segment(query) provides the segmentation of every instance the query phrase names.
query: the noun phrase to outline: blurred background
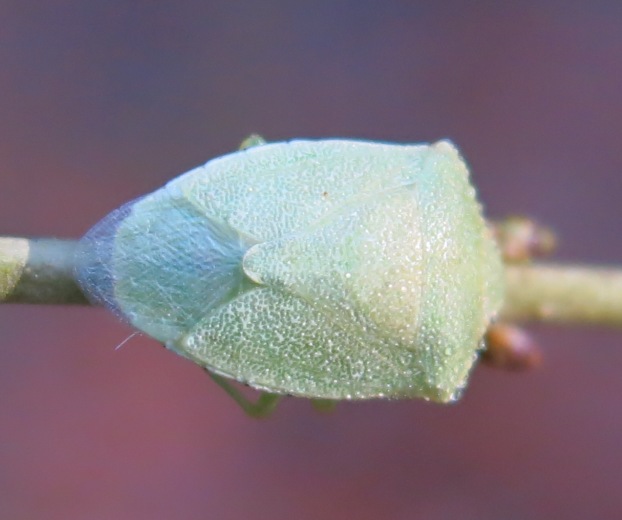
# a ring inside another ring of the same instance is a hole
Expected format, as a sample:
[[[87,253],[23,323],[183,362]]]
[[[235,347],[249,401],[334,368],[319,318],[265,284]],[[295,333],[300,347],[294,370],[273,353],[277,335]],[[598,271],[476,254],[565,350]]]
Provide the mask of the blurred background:
[[[234,150],[247,134],[258,131],[270,141],[299,137],[354,137],[415,143],[451,137],[466,156],[490,217],[525,213],[555,227],[561,241],[557,259],[622,264],[622,211],[622,3],[614,1],[426,2],[398,1],[151,1],[1,0],[0,5],[0,235],[77,237],[110,210],[212,157]],[[344,403],[331,415],[317,414],[305,400],[290,399],[267,421],[250,420],[200,369],[141,336],[114,350],[132,331],[101,309],[3,306],[0,313],[0,518],[15,519],[343,519],[610,519],[622,515],[622,412],[622,331],[537,326],[534,330],[547,352],[542,370],[518,376],[477,366],[461,403],[447,407],[415,401]]]

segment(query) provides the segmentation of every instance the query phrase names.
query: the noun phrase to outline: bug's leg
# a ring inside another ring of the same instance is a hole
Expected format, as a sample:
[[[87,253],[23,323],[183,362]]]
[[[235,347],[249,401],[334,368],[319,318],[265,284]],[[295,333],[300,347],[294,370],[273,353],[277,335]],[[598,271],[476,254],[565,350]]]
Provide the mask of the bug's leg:
[[[531,370],[540,366],[542,362],[542,354],[540,348],[529,332],[520,327],[506,323],[494,323],[489,328],[485,337],[486,348],[481,355],[481,359],[486,365],[504,370],[519,371]]]
[[[323,413],[332,412],[336,408],[338,401],[329,399],[312,399],[311,402],[312,406],[318,411]]]
[[[527,217],[513,216],[491,224],[492,230],[501,251],[505,263],[520,263],[529,261],[533,258],[549,255],[556,248],[556,238],[552,230]]]
[[[239,146],[239,150],[245,150],[256,146],[260,146],[266,144],[266,140],[258,134],[252,134],[245,138]]]
[[[261,392],[259,398],[254,402],[249,400],[225,378],[206,370],[212,379],[245,411],[249,416],[257,418],[267,417],[276,407],[282,396],[266,392]]]

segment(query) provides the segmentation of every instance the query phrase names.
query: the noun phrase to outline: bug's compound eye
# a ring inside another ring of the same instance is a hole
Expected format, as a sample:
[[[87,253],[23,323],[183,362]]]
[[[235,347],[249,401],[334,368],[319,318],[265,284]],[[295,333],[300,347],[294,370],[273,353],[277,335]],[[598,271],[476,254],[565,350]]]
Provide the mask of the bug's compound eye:
[[[543,357],[541,349],[529,332],[518,326],[506,323],[494,323],[487,331],[485,339],[486,347],[481,356],[483,362],[492,367],[513,371],[521,371],[532,370],[541,366]]]

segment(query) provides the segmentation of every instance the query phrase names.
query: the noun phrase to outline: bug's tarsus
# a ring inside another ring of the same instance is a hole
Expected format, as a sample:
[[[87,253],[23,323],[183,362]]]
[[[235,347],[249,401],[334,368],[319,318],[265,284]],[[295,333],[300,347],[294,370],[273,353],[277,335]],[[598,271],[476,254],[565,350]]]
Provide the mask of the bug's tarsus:
[[[256,146],[260,146],[266,144],[266,140],[258,134],[253,133],[243,140],[239,147],[239,150],[245,150]]]
[[[322,413],[329,413],[334,411],[336,407],[338,402],[336,400],[326,399],[311,399],[311,403],[315,410]]]
[[[206,371],[210,376],[244,411],[248,415],[255,418],[263,418],[269,416],[275,409],[282,397],[281,395],[265,392],[261,392],[257,400],[253,402],[247,398],[234,386],[225,378],[213,373],[206,369]]]

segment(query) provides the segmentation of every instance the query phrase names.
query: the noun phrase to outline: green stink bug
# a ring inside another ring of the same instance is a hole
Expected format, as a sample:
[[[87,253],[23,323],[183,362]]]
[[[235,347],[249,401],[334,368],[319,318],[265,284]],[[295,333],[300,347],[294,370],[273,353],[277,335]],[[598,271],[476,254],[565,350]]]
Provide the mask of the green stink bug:
[[[333,140],[301,140],[257,145],[213,160],[169,182],[166,186],[111,213],[83,237],[75,261],[77,278],[85,293],[94,301],[106,305],[137,328],[210,371],[223,386],[227,377],[272,394],[287,394],[317,399],[424,398],[442,402],[453,401],[464,386],[486,329],[501,304],[502,274],[500,255],[485,223],[466,166],[452,143],[405,145],[337,139]]]

